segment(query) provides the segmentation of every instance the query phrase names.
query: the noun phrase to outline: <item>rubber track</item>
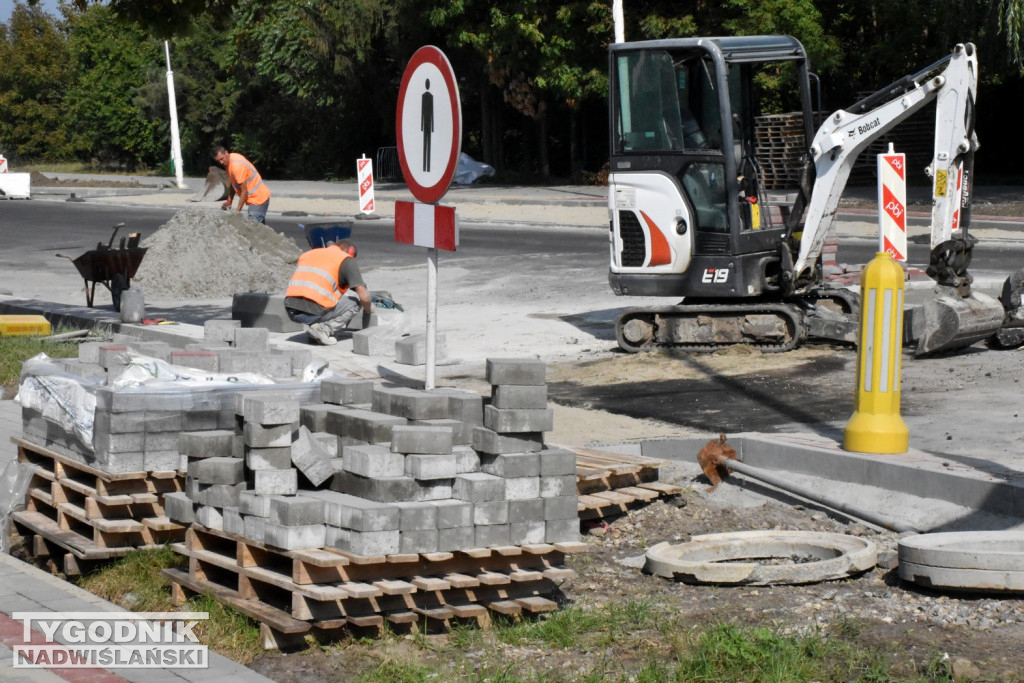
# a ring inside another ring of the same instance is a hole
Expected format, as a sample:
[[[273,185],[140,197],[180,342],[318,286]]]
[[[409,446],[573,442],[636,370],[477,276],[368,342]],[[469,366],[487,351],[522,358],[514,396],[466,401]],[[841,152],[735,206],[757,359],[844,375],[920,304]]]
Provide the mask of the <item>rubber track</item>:
[[[671,306],[659,308],[640,308],[625,310],[616,321],[616,339],[621,349],[632,353],[642,351],[668,348],[702,352],[712,352],[719,349],[740,344],[748,345],[767,353],[777,353],[791,350],[804,340],[806,336],[802,312],[794,305],[778,303],[762,303],[764,304],[744,305],[714,304],[685,306]],[[642,319],[656,328],[655,316],[680,318],[693,317],[701,315],[725,316],[729,314],[740,317],[752,314],[774,314],[789,321],[789,327],[793,332],[791,338],[783,342],[771,344],[751,343],[742,340],[726,343],[680,343],[666,344],[654,342],[638,346],[627,341],[624,337],[622,331],[626,323],[635,319]]]

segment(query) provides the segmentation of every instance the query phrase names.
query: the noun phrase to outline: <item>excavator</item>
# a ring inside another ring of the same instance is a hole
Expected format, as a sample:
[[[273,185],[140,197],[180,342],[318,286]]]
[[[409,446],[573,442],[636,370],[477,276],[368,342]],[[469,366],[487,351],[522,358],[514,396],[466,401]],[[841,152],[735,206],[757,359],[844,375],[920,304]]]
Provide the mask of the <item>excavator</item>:
[[[860,305],[855,291],[825,285],[822,251],[858,154],[932,101],[936,106],[934,157],[927,171],[933,191],[929,274],[937,283],[928,301],[905,315],[905,337],[921,356],[963,348],[983,339],[1024,340],[1024,330],[1001,331],[1005,322],[1023,324],[1020,276],[1000,300],[972,290],[968,267],[975,238],[968,234],[974,153],[979,146],[973,123],[979,67],[974,44],[960,44],[946,57],[831,115],[814,132],[810,65],[802,44],[790,36],[738,36],[615,43],[610,48],[610,286],[616,295],[682,297],[681,304],[625,310],[616,321],[617,344],[627,352],[671,347],[705,352],[734,344],[750,344],[766,352],[787,351],[810,339],[855,343]],[[766,189],[766,172],[758,151],[775,145],[797,150],[804,163],[791,174],[792,189]],[[766,110],[798,111],[796,129],[759,131],[755,119]]]

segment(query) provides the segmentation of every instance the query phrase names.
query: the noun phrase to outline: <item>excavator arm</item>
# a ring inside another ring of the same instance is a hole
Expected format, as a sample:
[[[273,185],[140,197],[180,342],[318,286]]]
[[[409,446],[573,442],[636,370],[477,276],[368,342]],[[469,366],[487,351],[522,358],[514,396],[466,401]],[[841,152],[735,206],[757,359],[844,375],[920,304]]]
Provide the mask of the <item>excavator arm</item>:
[[[870,144],[933,101],[937,102],[934,156],[927,172],[933,179],[933,198],[931,245],[934,250],[953,238],[955,229],[962,228],[964,239],[969,218],[969,185],[973,154],[978,145],[974,129],[974,105],[977,87],[977,60],[974,44],[958,44],[952,54],[916,73],[905,77],[845,110],[836,111],[818,129],[810,148],[815,175],[802,236],[793,269],[794,288],[799,289],[801,283],[813,281],[813,269],[821,253],[825,238],[833,224],[839,201],[857,157]]]

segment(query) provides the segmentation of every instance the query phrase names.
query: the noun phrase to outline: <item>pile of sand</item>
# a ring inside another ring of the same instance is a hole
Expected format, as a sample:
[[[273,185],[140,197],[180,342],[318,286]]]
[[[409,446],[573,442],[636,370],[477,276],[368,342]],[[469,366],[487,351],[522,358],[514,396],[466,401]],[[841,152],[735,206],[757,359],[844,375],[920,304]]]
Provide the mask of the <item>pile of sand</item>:
[[[237,293],[255,292],[283,294],[301,251],[293,240],[261,224],[250,221],[237,212],[217,212],[196,208],[187,208],[180,211],[140,245],[148,249],[132,283],[143,289],[147,299],[201,299],[230,297]]]

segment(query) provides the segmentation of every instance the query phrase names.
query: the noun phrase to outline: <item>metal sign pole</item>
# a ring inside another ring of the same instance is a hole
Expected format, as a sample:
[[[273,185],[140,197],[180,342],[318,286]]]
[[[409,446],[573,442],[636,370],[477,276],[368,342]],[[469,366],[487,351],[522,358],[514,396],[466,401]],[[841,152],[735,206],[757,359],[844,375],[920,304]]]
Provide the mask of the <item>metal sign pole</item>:
[[[437,302],[438,249],[434,248],[428,248],[427,308],[426,317],[426,337],[425,342],[426,356],[425,390],[435,389],[436,365]]]

